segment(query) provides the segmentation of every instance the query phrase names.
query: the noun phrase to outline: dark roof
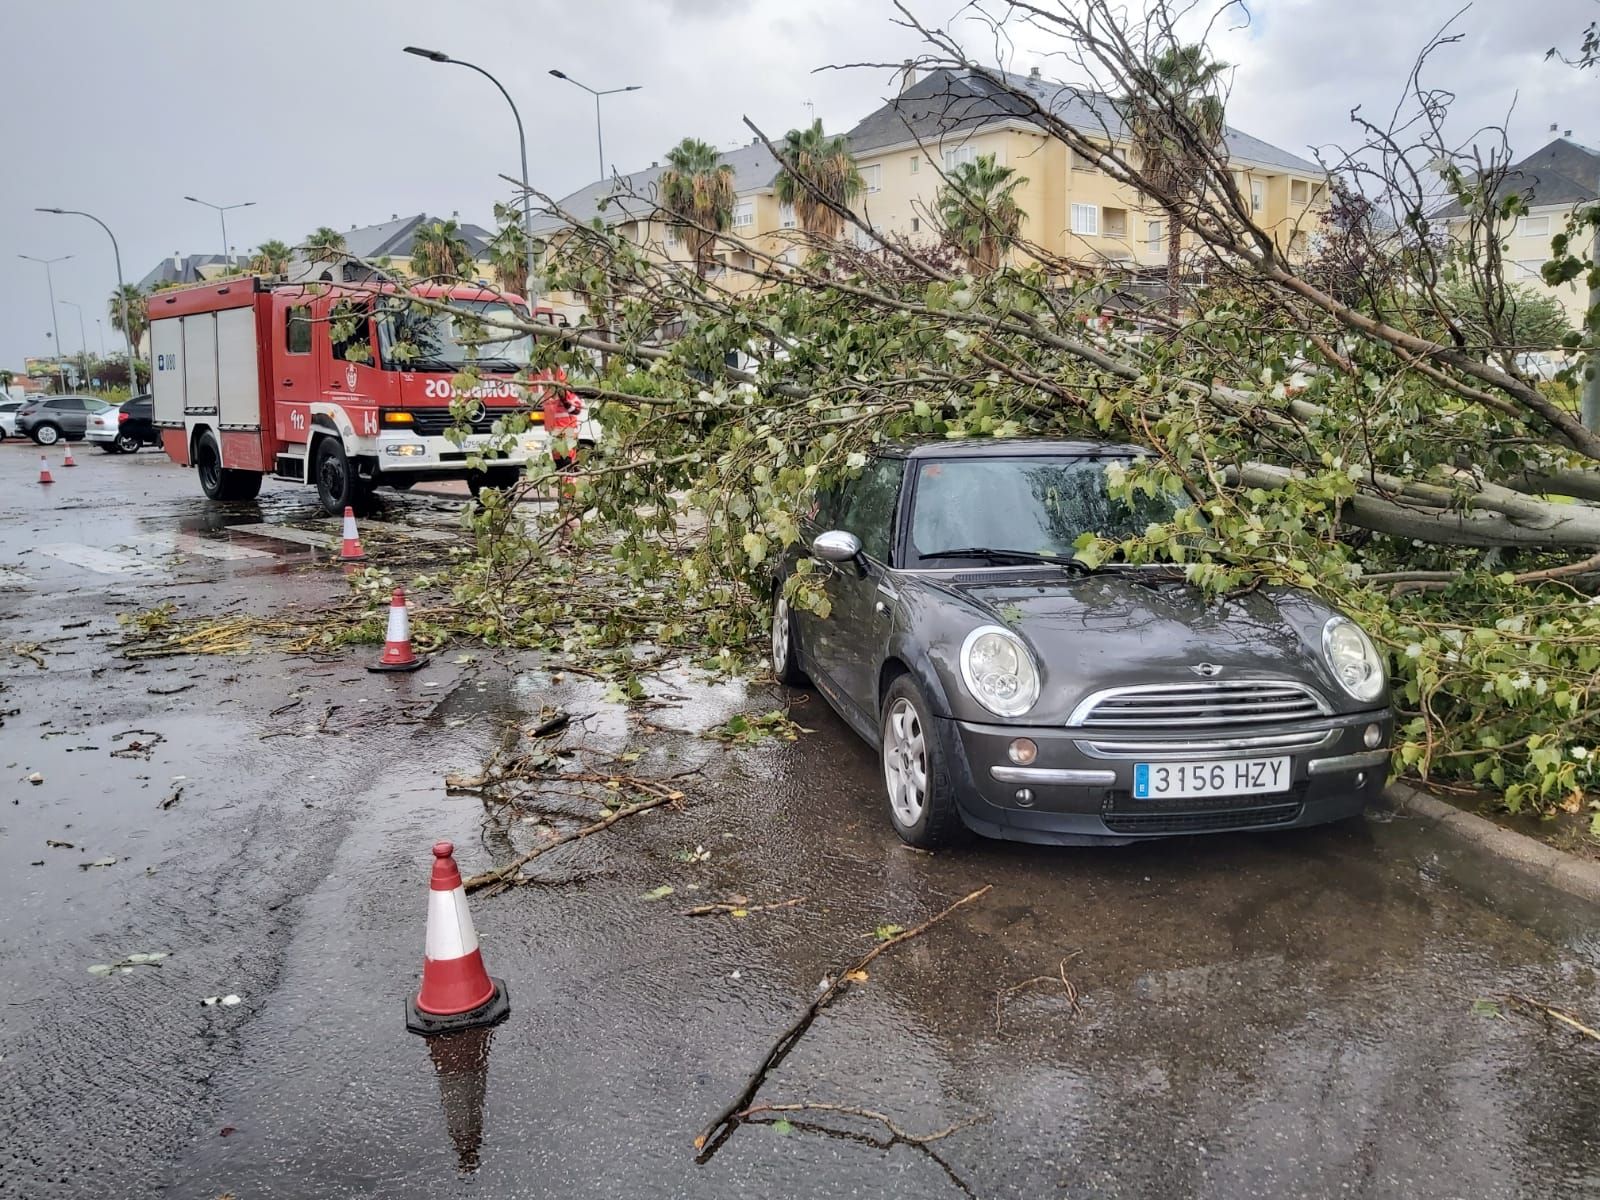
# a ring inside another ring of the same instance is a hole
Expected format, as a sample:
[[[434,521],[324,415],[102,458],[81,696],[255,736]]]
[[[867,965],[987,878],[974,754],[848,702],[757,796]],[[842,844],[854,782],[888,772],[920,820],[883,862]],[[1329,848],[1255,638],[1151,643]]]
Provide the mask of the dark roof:
[[[212,254],[191,254],[186,256],[169,256],[164,258],[138,282],[139,290],[148,293],[158,285],[176,283],[184,284],[201,282],[200,267],[225,266],[227,261],[223,256]],[[234,262],[242,264],[248,261],[249,255],[235,256]]]
[[[1147,449],[1128,444],[1082,440],[981,438],[977,439],[937,440],[883,446],[877,452],[886,456],[916,459],[941,458],[994,458],[1027,456],[1114,457],[1140,456],[1150,453]]]
[[[412,216],[393,218],[388,222],[352,229],[343,233],[348,252],[362,259],[371,260],[387,256],[409,258],[413,250],[416,233],[425,226],[442,222],[446,219],[420,213]],[[467,244],[475,258],[481,257],[495,234],[475,224],[458,220],[458,233]]]
[[[596,181],[556,201],[559,208],[585,224],[600,216],[608,223],[646,218],[654,211],[659,180],[666,167],[659,163],[623,176]],[[771,186],[779,165],[765,145],[758,142],[720,153],[719,161],[733,169],[735,193],[748,192]],[[566,223],[549,208],[534,212],[534,232],[551,232],[565,227]]]
[[[1593,200],[1600,196],[1600,152],[1560,136],[1509,167],[1496,190],[1497,198],[1510,194],[1521,194],[1530,205],[1569,205]],[[1464,215],[1464,208],[1454,200],[1432,213],[1437,219]]]
[[[928,74],[859,122],[847,135],[853,152],[858,156],[892,145],[915,141],[937,142],[953,134],[970,133],[1001,121],[1032,121],[1032,109],[1019,92],[1072,127],[1092,135],[1126,138],[1127,130],[1115,103],[1107,96],[1047,79],[995,72],[1001,83],[982,75],[939,69]],[[1230,158],[1320,175],[1322,167],[1231,127],[1225,127],[1225,142]]]

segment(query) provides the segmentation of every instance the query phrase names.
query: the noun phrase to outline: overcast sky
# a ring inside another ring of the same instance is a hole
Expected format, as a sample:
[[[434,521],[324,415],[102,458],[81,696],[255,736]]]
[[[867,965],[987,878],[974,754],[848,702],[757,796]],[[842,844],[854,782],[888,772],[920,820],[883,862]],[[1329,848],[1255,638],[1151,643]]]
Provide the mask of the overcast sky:
[[[75,256],[54,268],[57,299],[83,304],[91,349],[99,349],[94,317],[104,320],[108,347],[117,344],[104,308],[115,281],[108,241],[89,221],[34,213],[39,204],[91,210],[116,231],[130,283],[172,252],[221,252],[217,215],[182,198],[255,205],[230,214],[228,238],[239,254],[272,237],[294,243],[320,223],[344,229],[421,211],[489,224],[500,172],[516,173],[516,139],[507,106],[486,80],[468,70],[402,55],[406,43],[436,47],[495,72],[516,99],[527,125],[533,183],[559,196],[598,177],[592,99],[546,72],[554,66],[598,89],[637,83],[644,90],[604,100],[607,168],[638,169],[690,134],[727,148],[748,140],[744,114],[775,134],[819,115],[830,130],[845,130],[892,91],[889,71],[811,72],[826,63],[899,60],[919,52],[886,0],[247,0],[0,0],[0,366],[19,368],[24,355],[49,353],[50,315],[43,268],[15,255]],[[1247,27],[1222,33],[1216,53],[1235,66],[1228,118],[1232,125],[1294,151],[1351,140],[1350,108],[1391,109],[1418,48],[1461,7],[1460,0],[1254,0]],[[1433,59],[1429,80],[1456,93],[1459,133],[1507,119],[1519,152],[1542,145],[1552,122],[1600,145],[1600,72],[1581,74],[1543,59],[1550,45],[1574,46],[1584,25],[1600,16],[1598,0],[1479,0],[1454,23],[1463,40]],[[911,0],[914,12],[990,46],[953,0]],[[1023,35],[1008,66],[1056,73],[1037,38]],[[80,346],[76,313],[60,307],[61,335],[69,354]]]

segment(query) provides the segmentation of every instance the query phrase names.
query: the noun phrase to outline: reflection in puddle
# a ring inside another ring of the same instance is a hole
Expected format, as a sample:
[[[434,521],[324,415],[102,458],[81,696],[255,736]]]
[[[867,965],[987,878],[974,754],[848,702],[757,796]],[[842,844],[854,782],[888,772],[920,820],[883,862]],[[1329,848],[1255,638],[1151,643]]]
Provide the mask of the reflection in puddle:
[[[484,1105],[487,1083],[489,1056],[495,1029],[482,1027],[429,1037],[428,1050],[437,1076],[447,1132],[456,1154],[458,1170],[463,1174],[473,1174],[479,1169],[484,1127]]]

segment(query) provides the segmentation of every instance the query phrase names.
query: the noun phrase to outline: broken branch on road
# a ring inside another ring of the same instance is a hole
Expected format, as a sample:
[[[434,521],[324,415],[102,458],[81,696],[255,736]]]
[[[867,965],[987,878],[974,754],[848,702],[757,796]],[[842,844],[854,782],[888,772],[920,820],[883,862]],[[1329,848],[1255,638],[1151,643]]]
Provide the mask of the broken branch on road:
[[[742,917],[753,913],[793,907],[805,902],[806,897],[798,897],[783,901],[759,904],[752,904],[742,897],[737,897],[731,900],[704,904],[683,911],[683,915],[691,917],[718,915],[726,915],[732,917]]]
[[[734,1114],[737,1119],[746,1120],[756,1116],[802,1112],[827,1112],[877,1122],[890,1133],[892,1141],[916,1145],[924,1145],[946,1138],[960,1130],[988,1119],[982,1115],[967,1118],[927,1134],[914,1134],[904,1129],[887,1115],[868,1109],[853,1106],[805,1101],[780,1104],[756,1105]]]
[[[1064,990],[1071,1016],[1081,1016],[1081,1009],[1078,1003],[1078,991],[1065,972],[1065,964],[1082,952],[1074,951],[1061,960],[1056,974],[1035,976],[998,991],[995,998],[995,1033],[1001,1030],[1002,1009],[1005,1002],[1018,993],[1039,984],[1053,984],[1059,980]]]
[[[845,969],[835,973],[828,984],[771,1045],[736,1097],[719,1111],[696,1138],[694,1144],[701,1161],[706,1161],[737,1127],[740,1113],[748,1109],[767,1078],[801,1039],[822,1009],[850,987],[852,982],[865,977],[865,968],[890,948],[919,936],[959,909],[981,898],[991,891],[993,885],[987,884],[956,901],[923,923],[885,939]]]
[[[1555,1022],[1592,1041],[1600,1042],[1600,1032],[1581,1021],[1571,1013],[1554,1007],[1543,1001],[1510,992],[1505,998],[1507,1007],[1546,1023]]]

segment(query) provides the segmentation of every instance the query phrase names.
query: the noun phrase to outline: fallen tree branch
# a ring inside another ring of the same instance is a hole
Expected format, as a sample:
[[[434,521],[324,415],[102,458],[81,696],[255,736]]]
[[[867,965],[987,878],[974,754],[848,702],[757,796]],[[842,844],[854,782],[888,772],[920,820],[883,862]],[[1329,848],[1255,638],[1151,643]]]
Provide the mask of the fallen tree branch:
[[[740,1113],[748,1108],[771,1071],[778,1066],[809,1028],[819,1012],[850,986],[853,976],[862,971],[880,955],[894,946],[917,937],[962,907],[981,898],[993,889],[987,884],[953,903],[939,913],[913,928],[886,939],[846,968],[835,973],[831,981],[770,1046],[735,1098],[722,1108],[695,1139],[694,1146],[707,1159],[736,1126]]]
[[[1596,1042],[1600,1042],[1600,1032],[1583,1023],[1571,1014],[1553,1007],[1541,1001],[1512,993],[1505,996],[1509,1005],[1540,1018],[1553,1020],[1563,1024],[1581,1035]]]
[[[1057,974],[1036,976],[997,991],[995,1001],[995,1032],[1000,1032],[1003,1003],[1015,994],[1037,984],[1060,982],[1063,987],[1072,1016],[1081,1015],[1081,1009],[1078,1003],[1078,992],[1067,976],[1065,970],[1065,963],[1082,952],[1074,951],[1059,962]]]
[[[785,901],[754,905],[733,901],[708,903],[684,910],[683,915],[693,917],[724,914],[726,915],[747,914],[796,906],[805,901],[806,897],[797,897]]]
[[[462,882],[467,893],[498,885],[506,887],[519,885],[518,874],[526,864],[559,846],[583,839],[608,828],[626,818],[662,805],[681,801],[685,796],[681,791],[661,787],[648,781],[635,779],[615,780],[651,794],[650,798],[612,811],[598,821],[559,835],[503,866],[471,876]],[[579,781],[610,782],[612,777],[573,774],[552,777]]]
[[[789,1103],[752,1106],[733,1115],[736,1119],[743,1120],[760,1115],[799,1112],[829,1112],[877,1122],[887,1129],[894,1141],[915,1145],[924,1145],[947,1137],[962,1129],[987,1119],[984,1115],[970,1117],[928,1134],[919,1135],[908,1132],[886,1115],[872,1110],[851,1106],[808,1101]]]

